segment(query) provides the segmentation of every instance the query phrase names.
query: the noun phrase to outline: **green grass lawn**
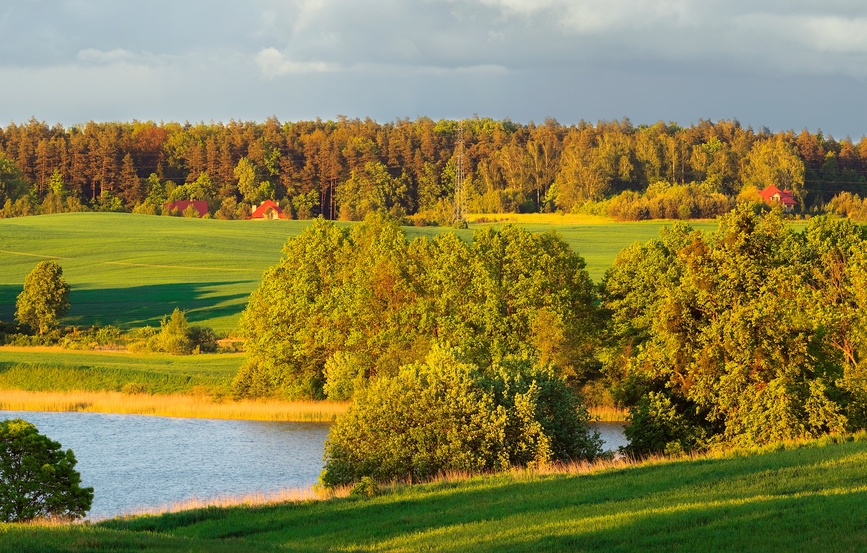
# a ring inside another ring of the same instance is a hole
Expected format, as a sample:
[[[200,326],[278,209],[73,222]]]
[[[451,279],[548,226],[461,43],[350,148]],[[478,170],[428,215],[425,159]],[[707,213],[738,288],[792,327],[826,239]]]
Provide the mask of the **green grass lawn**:
[[[309,221],[229,221],[190,219],[117,213],[72,213],[0,220],[0,321],[13,321],[17,294],[22,290],[24,278],[40,259],[56,259],[63,268],[65,277],[72,287],[70,312],[63,322],[70,325],[111,324],[125,329],[147,325],[158,326],[161,317],[177,307],[185,310],[191,323],[210,326],[222,334],[233,330],[250,294],[257,286],[263,271],[277,262],[287,237],[297,235]],[[656,236],[664,221],[632,223],[586,224],[523,224],[530,231],[557,230],[569,244],[585,258],[592,278],[599,281],[619,250],[637,240],[644,241]],[[408,227],[408,236],[432,236],[452,229]],[[704,229],[715,228],[715,223],[700,222],[694,226]],[[455,231],[465,239],[470,239],[472,230]]]
[[[588,475],[506,475],[476,478],[466,481],[400,488],[370,500],[350,498],[262,507],[214,508],[75,526],[0,525],[0,549],[11,551],[342,551],[562,551],[612,552],[823,551],[867,551],[867,442],[859,441],[725,458],[670,462],[609,470]]]
[[[243,356],[238,354],[206,354],[191,356],[178,356],[155,354],[135,354],[70,351],[48,351],[38,348],[28,351],[11,351],[7,348],[0,348],[0,389],[12,389],[32,391],[121,391],[126,384],[134,383],[140,386],[142,390],[152,394],[188,393],[193,391],[228,392],[231,382],[243,360]]]

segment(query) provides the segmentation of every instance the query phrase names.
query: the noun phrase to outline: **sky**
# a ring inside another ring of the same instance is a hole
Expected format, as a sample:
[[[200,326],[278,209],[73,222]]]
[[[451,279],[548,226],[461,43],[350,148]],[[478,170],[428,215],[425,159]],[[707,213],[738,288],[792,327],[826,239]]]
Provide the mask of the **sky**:
[[[370,117],[382,123],[396,119],[489,117],[525,123],[553,118],[564,124],[628,118],[636,125],[667,121],[687,126],[701,120],[735,119],[756,129],[809,131],[857,140],[867,132],[867,3],[862,0],[223,0],[0,0],[0,125],[36,119],[68,126],[89,121],[261,121],[272,115],[283,121]]]

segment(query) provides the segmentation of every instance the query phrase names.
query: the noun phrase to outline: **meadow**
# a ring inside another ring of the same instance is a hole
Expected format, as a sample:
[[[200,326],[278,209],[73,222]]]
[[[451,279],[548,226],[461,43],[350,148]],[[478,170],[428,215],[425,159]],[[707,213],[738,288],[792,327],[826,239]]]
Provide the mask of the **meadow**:
[[[112,519],[89,525],[0,524],[0,549],[12,551],[179,551],[554,551],[615,552],[638,551],[694,552],[745,551],[863,551],[867,546],[867,434],[842,439],[827,438],[821,441],[754,451],[732,451],[716,456],[631,463],[627,461],[604,463],[594,468],[580,465],[558,470],[518,471],[494,476],[452,477],[431,484],[387,487],[383,495],[372,498],[348,497],[269,504],[202,508],[164,514]]]
[[[0,219],[0,321],[12,322],[16,299],[25,278],[39,260],[54,259],[63,267],[65,280],[72,286],[70,312],[63,322],[68,325],[108,324],[125,329],[156,325],[176,307],[185,310],[191,323],[208,326],[223,335],[232,333],[252,291],[256,288],[265,269],[277,263],[287,237],[299,234],[309,221],[229,221],[192,219],[117,213],[69,213],[53,215]],[[484,216],[488,220],[515,222],[534,232],[555,229],[585,259],[592,279],[600,280],[618,252],[635,241],[645,241],[656,236],[666,221],[619,223],[599,217],[544,214]],[[434,227],[406,227],[409,236],[433,236],[442,232],[455,232],[468,241],[474,228],[496,223],[471,224],[469,231]],[[706,230],[716,227],[713,222],[694,222],[694,227]]]

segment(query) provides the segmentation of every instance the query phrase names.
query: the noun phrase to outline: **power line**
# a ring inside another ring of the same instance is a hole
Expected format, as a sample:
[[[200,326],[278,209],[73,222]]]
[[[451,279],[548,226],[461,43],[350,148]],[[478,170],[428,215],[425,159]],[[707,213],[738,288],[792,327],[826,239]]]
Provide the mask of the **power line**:
[[[463,121],[458,121],[457,136],[457,141],[455,155],[455,184],[454,213],[455,223],[462,223],[465,219],[465,208],[464,204],[465,200],[464,183],[464,146],[463,125]]]

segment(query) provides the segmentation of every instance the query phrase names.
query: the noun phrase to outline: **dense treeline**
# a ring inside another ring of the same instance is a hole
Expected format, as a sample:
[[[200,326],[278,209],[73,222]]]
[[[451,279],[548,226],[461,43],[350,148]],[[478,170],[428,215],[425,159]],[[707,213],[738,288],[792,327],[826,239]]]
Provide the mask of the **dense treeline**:
[[[361,219],[370,211],[385,211],[429,221],[446,222],[451,215],[456,171],[457,121],[422,118],[380,124],[370,119],[281,123],[272,117],[263,123],[241,122],[194,124],[139,122],[49,126],[34,119],[25,124],[0,128],[0,202],[5,216],[87,209],[159,213],[166,201],[186,199],[209,200],[211,215],[226,218],[245,217],[253,205],[267,198],[277,200],[294,217]],[[469,211],[482,213],[581,209],[602,212],[624,219],[715,216],[730,209],[737,199],[755,199],[755,191],[771,183],[794,191],[802,210],[817,210],[841,191],[864,196],[867,171],[867,137],[855,143],[805,131],[778,133],[741,127],[737,121],[702,122],[686,127],[661,122],[651,126],[633,126],[628,120],[566,126],[549,119],[539,125],[477,118],[463,122],[466,205]]]

